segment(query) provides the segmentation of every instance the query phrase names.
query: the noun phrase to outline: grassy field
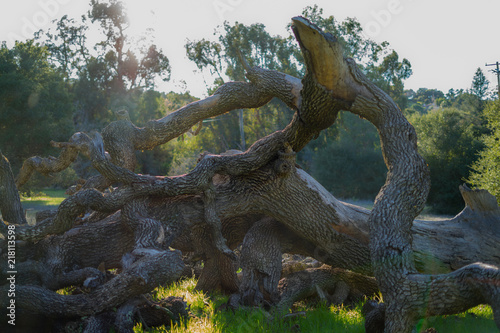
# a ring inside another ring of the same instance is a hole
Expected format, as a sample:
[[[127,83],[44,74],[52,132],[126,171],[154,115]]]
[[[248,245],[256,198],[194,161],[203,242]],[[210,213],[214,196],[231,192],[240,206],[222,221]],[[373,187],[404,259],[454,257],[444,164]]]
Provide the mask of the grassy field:
[[[362,302],[353,308],[330,306],[301,302],[295,305],[293,312],[304,312],[303,316],[296,316],[291,319],[284,319],[285,313],[269,313],[260,309],[245,309],[234,311],[217,311],[218,307],[227,302],[227,296],[217,294],[207,295],[195,290],[196,279],[187,279],[168,286],[156,288],[153,292],[154,296],[158,299],[169,296],[181,296],[190,306],[191,316],[182,322],[174,324],[172,328],[162,328],[146,329],[139,324],[135,327],[134,332],[171,332],[175,333],[192,332],[233,332],[237,333],[270,332],[323,332],[327,331],[340,332],[364,332],[364,320],[360,312]],[[431,318],[419,321],[416,332],[422,332],[428,328],[433,327],[440,333],[476,332],[480,333],[499,332],[494,323],[492,311],[489,306],[478,306],[462,314],[443,317]],[[29,219],[33,219],[36,211],[55,208],[67,197],[62,190],[43,189],[39,194],[21,198],[23,206],[27,211]],[[352,202],[370,209],[370,203]]]
[[[50,209],[56,209],[59,205],[67,196],[64,190],[48,189],[44,189],[39,191],[35,191],[33,195],[27,196],[21,196],[21,202],[26,212],[28,223],[33,224],[35,219],[35,215],[37,211],[45,210]]]

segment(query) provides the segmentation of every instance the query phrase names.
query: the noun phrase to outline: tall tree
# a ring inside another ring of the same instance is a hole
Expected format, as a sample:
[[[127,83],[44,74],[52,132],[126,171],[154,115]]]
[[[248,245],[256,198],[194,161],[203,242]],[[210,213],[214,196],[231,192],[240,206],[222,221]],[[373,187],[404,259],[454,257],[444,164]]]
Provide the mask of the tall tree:
[[[489,85],[489,81],[486,78],[481,68],[478,67],[473,78],[471,89],[472,94],[474,94],[481,101],[486,97]]]
[[[472,166],[472,171],[469,180],[475,187],[486,189],[496,196],[497,200],[500,200],[500,100],[489,101],[485,109],[485,114],[487,121],[487,126],[490,131],[490,134],[484,135],[482,140],[486,148],[479,153],[479,158]]]
[[[49,62],[50,55],[46,47],[40,46],[32,40],[24,42],[16,42],[15,46],[9,49],[4,42],[0,48],[0,150],[9,157],[13,168],[16,173],[26,157],[36,154],[47,154],[53,152],[49,144],[51,140],[62,140],[73,133],[72,117],[73,105],[63,77]]]
[[[123,2],[116,0],[110,0],[106,2],[95,0],[91,0],[92,7],[88,14],[90,20],[99,24],[106,38],[96,45],[101,48],[101,53],[109,66],[113,71],[110,87],[117,92],[123,92],[127,89],[132,89],[142,84],[150,88],[154,83],[154,78],[159,77],[165,80],[169,80],[170,68],[168,58],[154,44],[144,47],[142,54],[142,59],[132,50],[133,42],[126,32],[129,26],[128,20]]]
[[[122,101],[132,98],[128,93],[136,89],[150,89],[154,88],[156,80],[160,79],[165,81],[170,79],[170,66],[168,58],[154,43],[149,43],[146,37],[135,41],[126,33],[129,25],[124,4],[117,0],[102,1],[93,0],[90,2],[91,8],[87,14],[82,16],[82,22],[64,16],[58,21],[54,31],[49,31],[38,35],[39,40],[45,44],[50,52],[52,61],[64,72],[67,78],[71,78],[70,85],[75,94],[76,105],[75,124],[81,130],[88,130],[101,127],[105,123],[112,119],[111,109],[122,107]],[[98,25],[105,38],[92,47],[88,45],[86,36],[89,21]]]
[[[75,79],[80,75],[83,68],[89,60],[90,56],[87,44],[87,39],[88,27],[85,23],[87,22],[87,17],[82,15],[82,24],[77,23],[75,19],[69,18],[66,14],[62,18],[57,21],[55,31],[50,30],[44,33],[40,30],[35,37],[39,40],[43,40],[43,42],[49,52],[51,61],[58,66],[59,69],[63,71],[67,79],[71,78]]]

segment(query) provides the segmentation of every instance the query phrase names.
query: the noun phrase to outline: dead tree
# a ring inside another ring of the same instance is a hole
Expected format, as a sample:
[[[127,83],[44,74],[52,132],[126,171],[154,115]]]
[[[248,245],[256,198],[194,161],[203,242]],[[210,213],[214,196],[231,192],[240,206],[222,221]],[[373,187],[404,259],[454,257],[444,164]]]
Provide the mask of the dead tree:
[[[203,289],[219,288],[231,292],[238,290],[233,249],[244,240],[249,248],[261,253],[262,262],[246,255],[245,274],[255,281],[265,281],[256,287],[247,279],[242,282],[242,295],[259,287],[271,296],[278,291],[277,259],[283,251],[308,254],[338,270],[329,272],[343,284],[362,274],[375,277],[385,299],[385,332],[410,332],[419,317],[455,313],[485,302],[493,307],[496,323],[500,328],[500,293],[498,208],[484,192],[473,192],[462,188],[467,208],[453,220],[436,223],[413,221],[423,208],[429,188],[429,174],[425,163],[418,153],[415,131],[389,96],[369,81],[351,59],[345,59],[335,37],[324,33],[305,19],[293,18],[292,28],[303,53],[307,72],[302,80],[274,71],[246,66],[248,82],[226,82],[209,98],[189,104],[159,120],[152,120],[143,128],[136,127],[125,112],[117,112],[118,120],[110,124],[99,134],[76,133],[68,142],[52,144],[62,149],[58,158],[29,158],[17,178],[17,186],[23,186],[34,170],[44,173],[59,171],[71,164],[79,153],[87,156],[100,175],[87,181],[79,191],[64,201],[54,214],[48,214],[35,226],[15,226],[20,258],[17,304],[26,313],[58,318],[89,317],[97,318],[113,307],[126,314],[135,309],[133,300],[162,283],[172,281],[181,274],[183,264],[178,251],[170,251],[169,247],[192,252],[207,263],[197,285]],[[379,131],[388,175],[371,211],[340,202],[295,164],[294,155],[334,121],[341,110],[352,112],[371,122]],[[173,177],[139,175],[134,173],[136,150],[150,149],[179,136],[204,119],[236,109],[261,107],[275,97],[279,98],[297,112],[287,127],[257,141],[246,152],[226,155],[205,154],[189,174]],[[10,190],[0,191],[3,213],[9,224],[23,223],[22,212],[11,176],[3,162],[1,179]],[[53,291],[64,286],[79,284],[91,289],[85,294],[64,296]],[[270,225],[262,220],[266,215],[282,232],[267,233],[266,242],[259,242],[259,235]],[[9,302],[6,285],[0,288],[0,305],[3,310]],[[108,281],[103,274],[102,268],[119,268],[119,274]],[[116,182],[121,184],[117,190],[107,193],[101,191]],[[123,326],[122,315],[115,318],[117,327]],[[338,269],[351,271],[341,275]],[[8,227],[2,223],[2,234]]]

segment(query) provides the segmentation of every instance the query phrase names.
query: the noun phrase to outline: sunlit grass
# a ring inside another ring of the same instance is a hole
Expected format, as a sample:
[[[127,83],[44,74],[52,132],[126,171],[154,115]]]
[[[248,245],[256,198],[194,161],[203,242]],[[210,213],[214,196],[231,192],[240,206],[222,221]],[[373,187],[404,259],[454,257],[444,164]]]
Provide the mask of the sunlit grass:
[[[222,332],[219,324],[215,319],[215,313],[216,307],[226,302],[228,297],[221,295],[213,295],[210,297],[202,292],[195,289],[196,283],[196,279],[185,279],[164,287],[160,286],[153,291],[153,297],[158,300],[171,296],[183,297],[190,307],[191,316],[180,321],[180,323],[173,323],[171,329],[164,326],[147,330],[144,330],[141,324],[135,325],[134,332],[171,332],[176,333],[191,332],[195,333],[202,332]]]
[[[26,209],[30,206],[34,207],[41,206],[58,206],[63,200],[67,198],[64,190],[46,189],[41,192],[37,192],[31,196],[21,196],[21,201],[23,205]]]
[[[23,207],[26,211],[26,216],[29,224],[33,224],[35,220],[35,215],[37,211],[49,209],[56,209],[68,196],[66,195],[64,190],[49,189],[45,189],[41,191],[35,191],[32,195],[28,196],[21,195],[21,202]]]
[[[417,332],[425,331],[428,328],[433,327],[440,333],[467,333],[471,332],[492,333],[498,333],[499,331],[494,322],[493,317],[493,312],[491,307],[486,305],[480,305],[463,313],[449,316],[434,317],[426,319],[422,319],[417,326]]]
[[[267,312],[259,308],[242,308],[234,311],[228,310],[217,311],[218,307],[227,302],[227,296],[218,294],[208,295],[194,289],[196,284],[196,279],[188,279],[163,287],[157,287],[153,293],[154,298],[159,299],[171,296],[183,297],[190,306],[191,316],[178,323],[174,323],[172,328],[165,327],[153,328],[145,330],[140,323],[135,326],[134,332],[170,332],[179,333],[183,332],[204,333],[214,332],[219,333],[231,332],[238,333],[291,332],[333,332],[360,333],[364,332],[364,319],[361,314],[362,302],[353,307],[337,306],[328,306],[322,303],[298,302],[293,309],[294,313],[304,311],[304,315],[295,316],[287,319],[285,315],[291,312],[279,313],[273,311]],[[417,327],[417,332],[422,332],[428,328],[433,327],[439,332],[498,332],[493,319],[493,314],[490,307],[481,305],[459,315],[425,319],[420,321]]]

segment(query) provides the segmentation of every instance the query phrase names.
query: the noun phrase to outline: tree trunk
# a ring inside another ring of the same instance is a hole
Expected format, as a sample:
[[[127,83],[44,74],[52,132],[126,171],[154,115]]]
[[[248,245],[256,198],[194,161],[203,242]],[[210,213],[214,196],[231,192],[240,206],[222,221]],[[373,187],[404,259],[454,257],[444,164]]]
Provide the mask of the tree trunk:
[[[0,152],[0,199],[0,210],[3,220],[13,224],[25,224],[27,223],[23,208],[22,207],[19,194],[14,180],[10,165],[6,157]]]
[[[490,282],[500,280],[500,272],[497,267],[474,264],[462,268],[453,273],[433,276],[419,274],[416,269],[414,252],[412,246],[412,226],[415,218],[423,208],[429,189],[429,173],[425,162],[417,152],[416,137],[414,129],[403,116],[396,104],[380,89],[366,79],[352,61],[343,59],[336,41],[302,18],[295,18],[293,28],[304,54],[308,52],[312,59],[305,58],[309,68],[317,69],[321,67],[316,76],[317,80],[327,88],[331,88],[332,98],[341,98],[352,102],[351,111],[367,119],[377,127],[380,135],[383,155],[388,169],[388,173],[385,185],[380,190],[369,218],[370,230],[370,247],[372,266],[386,304],[385,332],[411,332],[418,318],[423,316],[453,313],[483,302],[492,305],[497,323],[500,328],[500,288],[498,284]]]
[[[193,253],[206,263],[198,284],[200,289],[222,289],[233,293],[237,289],[235,248],[243,241],[241,262],[244,269],[240,294],[252,302],[277,298],[282,252],[307,254],[332,267],[311,272],[306,294],[328,284],[328,275],[339,289],[334,292],[338,299],[346,296],[346,290],[359,290],[358,275],[374,275],[384,296],[387,332],[410,332],[418,317],[453,313],[481,303],[491,304],[500,328],[500,279],[498,267],[474,263],[478,261],[499,266],[498,209],[486,193],[461,188],[467,208],[453,220],[436,222],[414,221],[424,205],[429,186],[428,168],[417,152],[415,131],[389,97],[366,79],[352,60],[343,58],[341,48],[333,36],[322,32],[303,18],[294,18],[292,27],[304,55],[307,72],[302,81],[284,74],[259,68],[246,68],[249,82],[230,82],[223,85],[210,97],[190,104],[140,129],[131,123],[126,112],[117,112],[118,120],[108,125],[101,135],[74,134],[68,142],[52,144],[62,150],[58,158],[26,160],[18,180],[20,187],[33,171],[56,172],[70,164],[79,153],[88,157],[101,176],[88,181],[81,189],[62,203],[55,214],[48,214],[36,226],[16,226],[19,254],[19,286],[16,300],[23,311],[54,317],[93,316],[98,323],[101,313],[123,306],[117,318],[127,317],[134,299],[162,283],[174,280],[182,270],[181,254],[170,251],[169,246]],[[379,131],[388,175],[371,211],[340,202],[295,164],[294,155],[324,129],[332,125],[341,110],[351,111],[372,122]],[[135,150],[153,148],[184,133],[201,120],[236,109],[258,107],[278,97],[297,112],[287,127],[255,142],[246,152],[218,155],[204,154],[195,168],[186,175],[171,177],[135,175]],[[14,193],[0,190],[0,202],[8,202],[18,220],[23,214]],[[83,295],[58,295],[52,291],[70,284],[81,285],[91,290]],[[120,268],[119,274],[107,281],[102,269]],[[0,305],[4,310],[9,302],[4,285]],[[13,184],[12,174],[3,171],[4,184]],[[296,288],[284,299],[292,301],[302,288]],[[119,188],[110,192],[101,191],[111,184],[120,184]]]

